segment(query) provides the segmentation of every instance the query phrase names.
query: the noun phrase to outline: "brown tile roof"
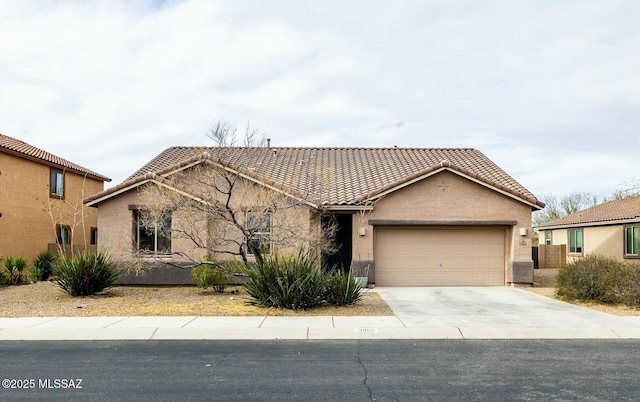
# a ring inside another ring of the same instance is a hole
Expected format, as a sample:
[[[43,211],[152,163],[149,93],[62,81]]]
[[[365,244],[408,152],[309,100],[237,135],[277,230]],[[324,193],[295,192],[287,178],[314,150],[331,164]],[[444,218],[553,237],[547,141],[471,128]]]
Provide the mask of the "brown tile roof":
[[[257,148],[173,147],[164,151],[133,174],[122,184],[91,197],[87,202],[101,198],[116,192],[152,176],[146,174],[167,175],[187,164],[194,163],[209,155],[214,159],[257,180],[293,194],[310,194],[305,198],[317,205],[327,203],[334,205],[355,205],[444,167],[459,172],[539,207],[545,206],[532,194],[476,149],[461,148],[449,149],[407,148],[325,148],[263,147]]]
[[[541,229],[570,226],[591,226],[616,223],[623,223],[626,221],[636,221],[640,220],[640,196],[636,196],[612,201],[601,204],[552,221],[546,222],[536,227]]]
[[[23,141],[1,134],[0,135],[0,152],[6,152],[24,158],[36,161],[48,165],[70,170],[83,175],[85,174],[95,179],[108,182],[112,180],[107,177],[76,164],[33,146]]]

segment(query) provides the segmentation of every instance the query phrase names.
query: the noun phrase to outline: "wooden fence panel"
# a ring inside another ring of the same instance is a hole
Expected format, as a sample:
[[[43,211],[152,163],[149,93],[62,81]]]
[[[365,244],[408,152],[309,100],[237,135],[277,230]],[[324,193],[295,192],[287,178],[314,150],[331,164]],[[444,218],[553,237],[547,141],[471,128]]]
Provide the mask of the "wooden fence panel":
[[[538,250],[538,262],[539,268],[561,268],[566,266],[566,245],[548,245],[540,244]]]

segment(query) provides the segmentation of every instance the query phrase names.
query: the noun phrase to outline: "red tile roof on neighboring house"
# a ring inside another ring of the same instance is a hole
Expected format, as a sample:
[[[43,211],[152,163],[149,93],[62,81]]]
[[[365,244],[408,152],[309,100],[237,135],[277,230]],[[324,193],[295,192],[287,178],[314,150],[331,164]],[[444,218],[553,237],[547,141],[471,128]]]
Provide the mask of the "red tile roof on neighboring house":
[[[107,177],[57,156],[33,146],[23,141],[1,134],[0,135],[0,150],[20,157],[36,161],[48,165],[70,170],[82,175],[86,175],[98,180],[110,182],[112,180]]]
[[[228,148],[206,147],[173,147],[164,151],[129,177],[126,181],[115,187],[90,197],[87,202],[94,201],[151,178],[167,176],[184,166],[209,158],[242,173],[251,178],[293,194],[307,194],[307,198],[316,205],[357,205],[444,168],[457,172],[540,208],[544,206],[535,196],[513,179],[478,150],[466,148],[446,149],[406,148],[307,148],[285,147]]]
[[[640,196],[636,196],[607,202],[575,213],[567,216],[537,225],[536,228],[543,229],[549,229],[562,227],[581,226],[592,226],[621,223],[636,221],[640,221]]]

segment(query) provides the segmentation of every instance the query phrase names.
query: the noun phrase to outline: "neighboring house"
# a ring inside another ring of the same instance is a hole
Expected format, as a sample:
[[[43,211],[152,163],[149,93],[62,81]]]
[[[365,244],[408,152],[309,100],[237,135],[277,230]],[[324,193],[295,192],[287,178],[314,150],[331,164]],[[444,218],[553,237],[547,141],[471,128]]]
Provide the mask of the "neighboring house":
[[[599,254],[620,259],[640,259],[639,248],[640,214],[640,196],[636,196],[607,202],[536,226],[540,234],[540,243],[548,245],[566,245],[566,252],[569,260],[591,254]]]
[[[96,209],[83,206],[82,198],[104,190],[104,182],[111,179],[14,138],[0,134],[0,258],[8,256],[25,257],[32,261],[38,254],[51,248],[55,249],[56,244],[85,246],[85,244],[96,243],[98,222]]]
[[[370,265],[369,281],[381,285],[498,285],[533,282],[533,263],[531,253],[531,211],[542,209],[545,205],[480,152],[474,149],[335,148],[240,148],[174,147],[165,150],[121,184],[88,198],[87,205],[98,207],[101,232],[99,245],[115,252],[117,257],[131,256],[146,247],[168,262],[180,262],[176,252],[187,251],[188,245],[181,239],[155,233],[142,234],[136,221],[141,206],[140,189],[146,185],[153,184],[189,194],[188,187],[172,188],[167,184],[173,176],[206,163],[239,175],[246,181],[282,194],[303,199],[297,214],[306,215],[304,231],[317,229],[319,213],[333,213],[339,227],[336,236],[341,246],[340,251],[329,259],[345,267]],[[128,278],[133,283],[177,283],[181,280],[168,265],[141,276]],[[275,235],[276,225],[266,225],[261,241]],[[180,225],[180,211],[174,211],[165,224]],[[285,216],[272,216],[274,222]]]

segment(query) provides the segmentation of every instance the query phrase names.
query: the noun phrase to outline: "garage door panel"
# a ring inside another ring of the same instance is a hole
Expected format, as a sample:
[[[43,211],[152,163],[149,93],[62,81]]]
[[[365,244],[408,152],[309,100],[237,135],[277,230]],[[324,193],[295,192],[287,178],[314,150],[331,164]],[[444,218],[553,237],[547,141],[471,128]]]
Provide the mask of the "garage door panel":
[[[502,258],[504,254],[504,245],[505,244],[502,243],[498,244],[492,244],[487,246],[487,255],[491,256],[496,257]]]
[[[430,285],[437,286],[494,285],[504,285],[505,255],[504,241],[505,235],[504,229],[469,228],[453,229],[432,229],[376,228],[375,237],[376,284],[385,285]]]

